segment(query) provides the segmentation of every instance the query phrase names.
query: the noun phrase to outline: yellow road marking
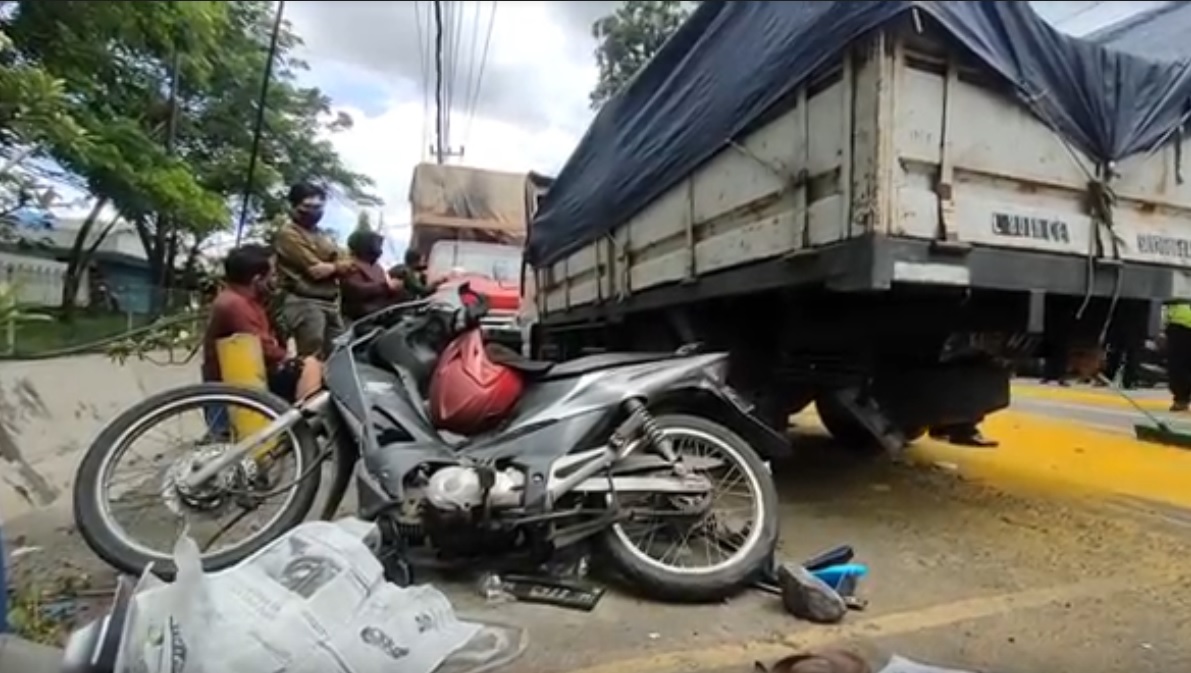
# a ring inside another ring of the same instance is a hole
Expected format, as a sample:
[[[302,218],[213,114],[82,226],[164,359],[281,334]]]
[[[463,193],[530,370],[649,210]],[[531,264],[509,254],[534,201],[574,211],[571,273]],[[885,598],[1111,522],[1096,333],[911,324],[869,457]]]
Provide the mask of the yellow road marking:
[[[1191,451],[1141,442],[1125,435],[1097,430],[1073,422],[1048,418],[1029,413],[1008,410],[989,416],[981,427],[986,435],[1001,442],[997,449],[972,449],[926,439],[916,442],[909,453],[911,460],[954,464],[963,474],[996,484],[1026,486],[1034,490],[1118,494],[1191,509]]]
[[[1034,609],[1082,598],[1100,598],[1130,590],[1146,590],[1171,582],[1170,578],[1157,579],[1147,584],[1133,576],[1077,583],[967,599],[928,607],[856,620],[835,626],[812,627],[779,640],[761,640],[717,645],[699,649],[665,652],[618,660],[579,669],[571,669],[568,673],[687,673],[745,666],[755,661],[771,662],[795,651],[821,647],[837,642],[860,638],[869,639],[908,634],[981,618],[1005,614],[1018,610]]]

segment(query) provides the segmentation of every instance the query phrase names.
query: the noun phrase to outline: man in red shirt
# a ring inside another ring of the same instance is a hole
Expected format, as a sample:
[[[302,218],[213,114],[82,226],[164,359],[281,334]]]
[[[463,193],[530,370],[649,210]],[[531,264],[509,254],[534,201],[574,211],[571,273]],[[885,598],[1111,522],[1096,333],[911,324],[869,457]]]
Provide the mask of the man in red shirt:
[[[269,390],[290,402],[301,399],[317,390],[322,382],[322,363],[314,357],[290,358],[286,349],[279,341],[271,326],[265,304],[271,293],[274,274],[272,251],[266,246],[250,244],[233,249],[224,261],[225,285],[212,303],[203,342],[202,377],[204,381],[221,381],[216,345],[219,340],[237,334],[252,334],[260,340]]]

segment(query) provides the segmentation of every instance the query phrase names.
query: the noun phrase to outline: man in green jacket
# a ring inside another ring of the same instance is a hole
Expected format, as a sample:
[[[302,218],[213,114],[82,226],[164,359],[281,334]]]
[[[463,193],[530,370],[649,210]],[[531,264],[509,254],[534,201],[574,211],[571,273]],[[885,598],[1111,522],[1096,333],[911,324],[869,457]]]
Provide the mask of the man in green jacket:
[[[404,256],[404,263],[393,268],[389,272],[391,277],[401,282],[402,288],[399,300],[403,302],[416,300],[431,296],[446,279],[442,278],[431,280],[427,278],[427,265],[425,259],[421,253],[414,249],[407,249]]]
[[[336,243],[318,230],[317,226],[323,215],[327,193],[322,187],[308,183],[296,183],[289,191],[290,218],[277,232],[274,242],[280,286],[284,294],[282,316],[287,330],[295,339],[298,357],[325,357],[333,339],[344,330],[338,307],[339,294],[338,277],[351,267],[351,260],[342,255]]]

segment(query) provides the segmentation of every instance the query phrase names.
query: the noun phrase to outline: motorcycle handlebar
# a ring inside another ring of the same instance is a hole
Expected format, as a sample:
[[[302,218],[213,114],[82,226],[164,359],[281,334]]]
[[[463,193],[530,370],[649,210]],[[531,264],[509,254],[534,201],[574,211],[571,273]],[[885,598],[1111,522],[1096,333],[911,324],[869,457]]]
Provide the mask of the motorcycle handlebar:
[[[456,290],[458,298],[457,302],[444,301],[442,295],[433,295],[429,297],[391,305],[353,322],[335,342],[335,346],[343,346],[362,339],[367,334],[382,330],[411,313],[438,306],[455,314],[462,324],[457,326],[465,328],[476,324],[489,313],[490,305],[488,298],[484,295],[471,289],[470,285],[464,281]]]

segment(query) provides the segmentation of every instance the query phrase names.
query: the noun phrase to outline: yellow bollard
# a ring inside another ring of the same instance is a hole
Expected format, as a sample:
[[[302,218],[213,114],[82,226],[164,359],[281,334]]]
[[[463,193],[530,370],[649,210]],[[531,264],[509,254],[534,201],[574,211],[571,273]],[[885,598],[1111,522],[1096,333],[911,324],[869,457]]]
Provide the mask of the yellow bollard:
[[[253,334],[236,334],[217,341],[216,346],[222,381],[231,384],[264,391],[267,387],[267,379],[260,340]],[[235,439],[240,440],[264,429],[271,420],[259,413],[242,407],[230,411],[230,419]],[[277,442],[268,442],[260,447],[254,454],[254,458],[260,459],[273,450]]]

